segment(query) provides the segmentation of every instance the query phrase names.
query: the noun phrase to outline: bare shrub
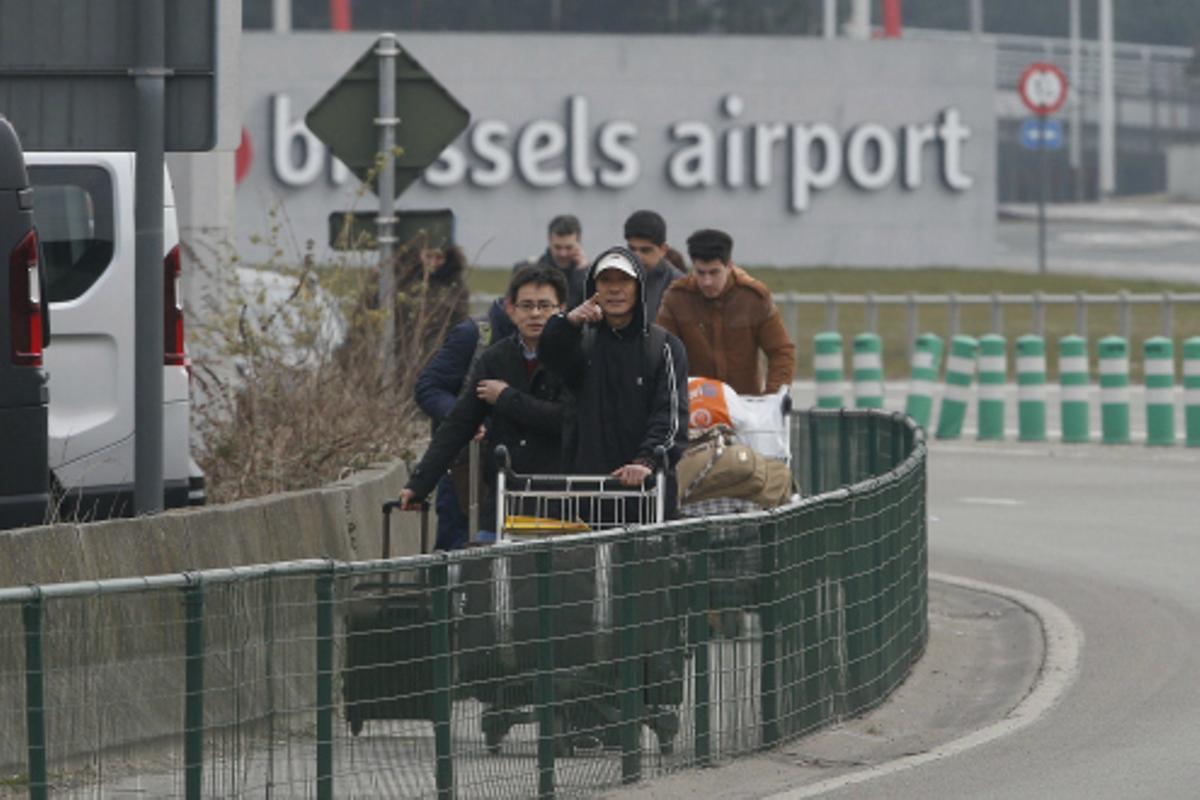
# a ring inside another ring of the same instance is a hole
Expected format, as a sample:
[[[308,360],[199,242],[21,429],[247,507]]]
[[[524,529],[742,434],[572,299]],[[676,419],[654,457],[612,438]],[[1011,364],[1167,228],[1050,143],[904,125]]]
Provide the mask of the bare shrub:
[[[213,287],[204,301],[207,309],[196,332],[197,356],[194,366],[193,419],[197,459],[207,476],[209,500],[219,502],[323,485],[369,465],[399,457],[411,459],[414,443],[428,431],[412,397],[418,373],[450,327],[461,317],[465,291],[439,291],[426,274],[404,283],[404,271],[418,255],[422,241],[410,241],[396,253],[396,373],[387,376],[381,340],[384,319],[377,302],[378,270],[367,265],[368,256],[350,256],[331,264],[316,264],[311,241],[287,264],[281,247],[274,247],[268,263],[245,268],[235,254],[212,252],[203,257]],[[273,236],[286,224],[280,221],[272,226]]]

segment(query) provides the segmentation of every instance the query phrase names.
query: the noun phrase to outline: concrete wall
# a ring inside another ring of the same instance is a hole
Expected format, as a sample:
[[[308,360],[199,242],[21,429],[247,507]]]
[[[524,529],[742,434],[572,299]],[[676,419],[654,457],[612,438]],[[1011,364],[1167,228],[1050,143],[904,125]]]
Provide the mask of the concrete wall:
[[[546,223],[555,213],[574,212],[583,221],[585,248],[592,254],[621,239],[623,219],[637,208],[656,208],[668,219],[668,240],[680,246],[693,229],[712,226],[728,229],[735,238],[735,258],[746,264],[907,266],[936,265],[990,266],[993,262],[996,145],[994,53],[990,43],[828,40],[783,37],[581,36],[403,33],[400,43],[471,110],[472,126],[399,202],[402,208],[452,208],[458,216],[458,238],[475,264],[506,265],[543,249]],[[292,258],[310,239],[318,253],[325,252],[331,211],[373,209],[377,203],[303,125],[304,114],[373,43],[370,34],[245,34],[241,55],[242,118],[254,156],[237,193],[236,238],[243,258],[266,259],[275,245]],[[838,148],[827,165],[823,157],[826,139]],[[880,137],[894,150],[879,163]],[[270,244],[250,244],[256,233]]]
[[[1200,202],[1200,144],[1173,144],[1167,146],[1167,193],[1173,199],[1188,202]]]

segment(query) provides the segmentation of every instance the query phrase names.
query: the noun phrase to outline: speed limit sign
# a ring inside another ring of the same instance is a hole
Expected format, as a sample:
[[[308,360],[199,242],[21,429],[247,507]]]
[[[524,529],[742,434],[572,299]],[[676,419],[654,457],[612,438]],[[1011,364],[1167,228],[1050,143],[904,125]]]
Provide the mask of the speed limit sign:
[[[1067,100],[1068,82],[1064,73],[1054,64],[1043,62],[1035,62],[1026,68],[1020,77],[1018,85],[1020,96],[1025,105],[1037,115],[1044,116],[1055,113]]]

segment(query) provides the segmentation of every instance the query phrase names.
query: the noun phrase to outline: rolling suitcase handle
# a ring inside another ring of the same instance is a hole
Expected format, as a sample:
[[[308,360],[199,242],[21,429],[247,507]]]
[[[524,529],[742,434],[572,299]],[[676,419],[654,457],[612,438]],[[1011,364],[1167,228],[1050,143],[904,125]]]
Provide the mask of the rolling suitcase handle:
[[[383,503],[382,509],[383,517],[382,542],[382,558],[386,559],[390,558],[391,542],[391,512],[396,509],[406,510],[399,500],[390,500]],[[422,502],[417,504],[414,510],[419,510],[421,514],[421,533],[420,550],[421,554],[429,553],[429,502]]]

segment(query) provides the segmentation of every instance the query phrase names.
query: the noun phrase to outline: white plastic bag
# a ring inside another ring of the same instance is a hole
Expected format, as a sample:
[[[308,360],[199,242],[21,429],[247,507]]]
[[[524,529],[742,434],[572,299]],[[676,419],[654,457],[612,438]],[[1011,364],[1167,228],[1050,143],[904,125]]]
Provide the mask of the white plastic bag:
[[[790,405],[787,386],[772,394],[760,396],[742,396],[722,382],[702,377],[693,377],[689,379],[690,428],[706,428],[719,423],[731,425],[740,440],[761,455],[790,462],[790,438],[787,412]]]

